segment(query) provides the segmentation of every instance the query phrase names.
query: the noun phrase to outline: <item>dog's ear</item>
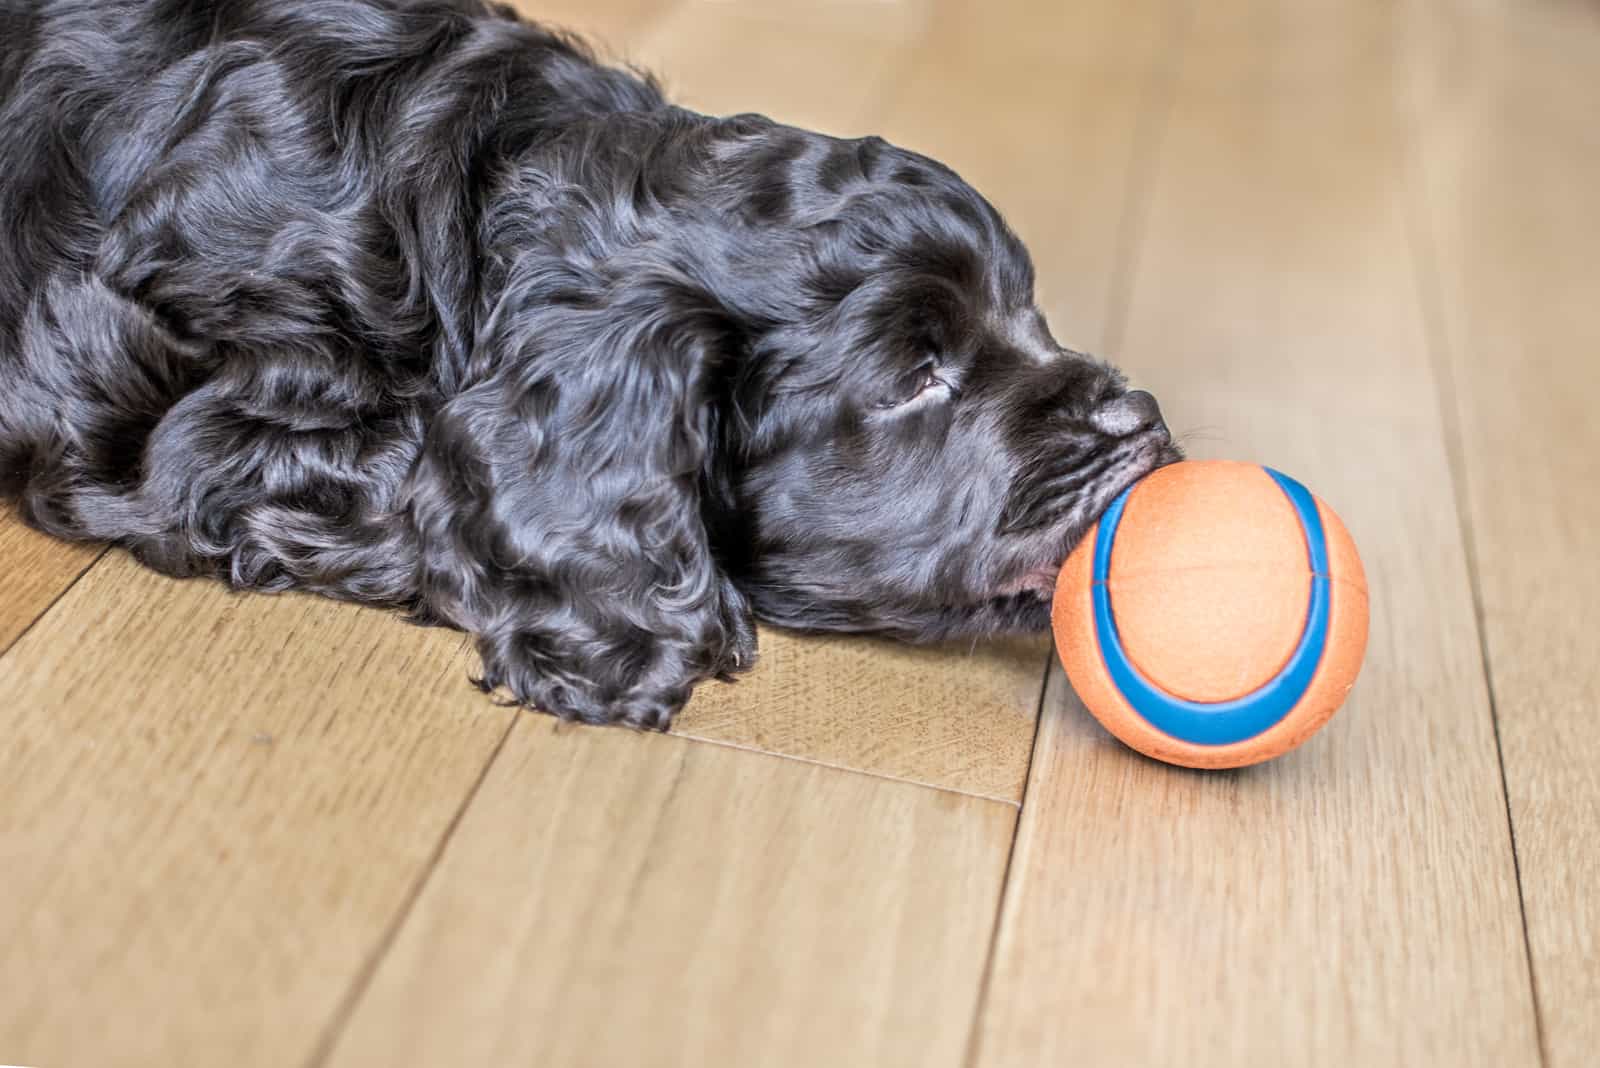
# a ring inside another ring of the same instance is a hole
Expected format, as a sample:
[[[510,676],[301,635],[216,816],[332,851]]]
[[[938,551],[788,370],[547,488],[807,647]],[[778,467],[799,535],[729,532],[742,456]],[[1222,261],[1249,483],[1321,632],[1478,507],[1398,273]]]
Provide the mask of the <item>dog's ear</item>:
[[[733,342],[732,327],[704,292],[668,274],[596,277],[582,275],[569,262],[523,263],[480,328],[466,388],[437,413],[407,495],[423,558],[419,615],[448,621],[477,635],[485,689],[502,687],[520,703],[567,718],[665,729],[699,680],[748,668],[754,659],[755,637],[748,604],[716,562],[707,536],[702,497],[715,446],[717,394]]]

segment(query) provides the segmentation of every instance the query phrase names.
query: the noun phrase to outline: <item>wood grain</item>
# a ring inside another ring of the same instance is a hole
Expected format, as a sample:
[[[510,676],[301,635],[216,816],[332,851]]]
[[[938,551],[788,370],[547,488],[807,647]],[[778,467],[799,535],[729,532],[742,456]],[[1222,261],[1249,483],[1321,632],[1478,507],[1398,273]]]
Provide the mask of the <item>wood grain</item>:
[[[0,504],[0,655],[98,558],[100,547],[61,542],[28,528],[9,507]]]
[[[539,0],[509,0],[511,6],[524,16],[557,29],[580,35],[605,58],[616,61],[631,61],[633,44],[685,0]]]
[[[1455,436],[1479,582],[1482,622],[1495,696],[1547,1062],[1553,1068],[1592,1064],[1600,1043],[1600,736],[1595,732],[1600,683],[1600,421],[1594,410],[1600,394],[1600,274],[1595,254],[1600,245],[1600,128],[1594,110],[1600,95],[1600,10],[1591,5],[1429,5],[1416,10],[1410,38],[1419,167],[1416,212],[1440,272],[1438,341],[1453,389],[1446,402],[1459,420]]]
[[[1089,719],[1056,673],[1047,695],[981,1027],[978,1065],[1537,1064],[1539,1060],[1507,826],[1464,560],[1404,212],[1404,125],[1397,102],[1388,8],[1366,2],[1310,8],[1232,0],[1192,8],[1131,285],[1124,358],[1157,388],[1175,425],[1222,427],[1221,440],[1194,440],[1194,454],[1261,458],[1303,479],[1343,515],[1363,551],[1373,592],[1373,632],[1366,671],[1348,707],[1308,746],[1274,763],[1235,773],[1193,773],[1155,764],[1122,749]]]
[[[407,626],[397,618],[308,597],[233,596],[217,583],[167,581],[116,552],[93,569],[0,662],[0,703],[7,715],[0,747],[0,973],[7,977],[0,1005],[0,1050],[10,1062],[42,1065],[295,1064],[308,1055],[346,990],[397,915],[508,726],[509,714],[468,687],[462,635]]]
[[[926,0],[905,0],[887,4],[873,0],[825,0],[816,4],[800,5],[752,0],[688,0],[638,38],[629,53],[659,77],[674,102],[709,114],[762,113],[778,121],[846,137],[872,132],[863,121],[864,113],[917,41],[927,6]]]
[[[1108,319],[1123,272],[1124,231],[1136,222],[1139,186],[1147,169],[1146,101],[1160,90],[1179,20],[1165,0],[1111,0],[1066,4],[1045,0],[960,1],[937,5],[921,43],[887,85],[882,102],[867,114],[870,123],[888,138],[950,164],[997,206],[1028,246],[1036,267],[1038,300],[1058,341],[1077,349],[1112,355],[1115,339]]]
[[[1047,638],[1023,638],[957,646],[913,647],[898,643],[851,637],[804,637],[766,629],[761,636],[761,661],[735,685],[702,686],[674,728],[675,733],[946,788],[1019,804],[1032,745],[1045,665],[1052,654]]]
[[[953,1066],[962,1059],[1016,815],[1007,805],[661,736],[566,729],[530,717],[520,721],[331,1056],[330,1065],[538,1064],[555,1066],[800,1065]]]

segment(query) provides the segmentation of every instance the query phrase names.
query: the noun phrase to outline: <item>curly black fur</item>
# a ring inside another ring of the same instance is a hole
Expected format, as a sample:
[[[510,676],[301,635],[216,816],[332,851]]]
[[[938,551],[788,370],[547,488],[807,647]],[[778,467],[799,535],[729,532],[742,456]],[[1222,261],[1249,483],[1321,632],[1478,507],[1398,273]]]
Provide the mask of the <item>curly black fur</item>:
[[[218,575],[239,589],[308,591],[407,610],[476,635],[487,685],[561,717],[665,727],[699,680],[748,668],[755,654],[754,616],[797,628],[888,633],[915,641],[1045,626],[1050,572],[1114,493],[1175,453],[1153,404],[1106,366],[1055,345],[1034,305],[1030,259],[990,205],[946,167],[877,139],[842,141],[752,116],[710,118],[669,105],[651,80],[599,64],[579,43],[476,0],[0,0],[0,489],[32,524],[59,537],[117,542],[163,573]]]

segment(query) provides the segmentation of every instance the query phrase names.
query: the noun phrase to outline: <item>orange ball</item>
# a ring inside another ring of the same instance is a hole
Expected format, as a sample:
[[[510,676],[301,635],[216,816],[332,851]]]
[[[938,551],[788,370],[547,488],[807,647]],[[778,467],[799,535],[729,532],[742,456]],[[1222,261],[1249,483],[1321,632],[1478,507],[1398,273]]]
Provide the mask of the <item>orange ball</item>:
[[[1266,761],[1297,747],[1324,724],[1344,701],[1359,674],[1368,634],[1368,598],[1364,570],[1348,531],[1331,509],[1292,479],[1257,465],[1229,462],[1184,462],[1159,469],[1120,496],[1063,566],[1058,578],[1052,610],[1056,647],[1072,685],[1094,716],[1123,743],[1158,760],[1195,768],[1237,767]]]

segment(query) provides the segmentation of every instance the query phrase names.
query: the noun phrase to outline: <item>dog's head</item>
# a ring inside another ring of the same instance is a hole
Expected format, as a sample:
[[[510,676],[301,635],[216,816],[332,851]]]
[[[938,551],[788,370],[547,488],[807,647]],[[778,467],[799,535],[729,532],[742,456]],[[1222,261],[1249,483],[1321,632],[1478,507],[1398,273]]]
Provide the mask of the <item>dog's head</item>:
[[[482,515],[450,521],[502,570],[456,592],[448,574],[434,599],[483,635],[488,677],[550,712],[663,726],[699,679],[748,665],[754,615],[804,629],[874,632],[921,640],[1045,627],[1055,569],[1103,508],[1127,484],[1177,455],[1150,395],[1128,391],[1115,370],[1056,344],[1034,302],[1028,254],[989,204],[945,166],[877,140],[841,141],[747,117],[710,122],[679,115],[608,126],[546,149],[543,163],[511,183],[485,221],[494,298],[480,319],[472,385],[440,415],[433,434],[464,449],[447,473],[486,480]]]
[[[1028,253],[990,204],[950,169],[877,139],[840,141],[754,122],[726,153],[736,161],[722,193],[761,254],[743,267],[781,307],[757,317],[730,401],[737,409],[722,447],[734,489],[728,532],[717,540],[760,615],[775,622],[810,629],[880,632],[918,640],[1044,627],[1056,571],[1067,553],[1118,492],[1177,453],[1152,396],[1128,389],[1116,370],[1056,343],[1034,301],[1034,273]]]

